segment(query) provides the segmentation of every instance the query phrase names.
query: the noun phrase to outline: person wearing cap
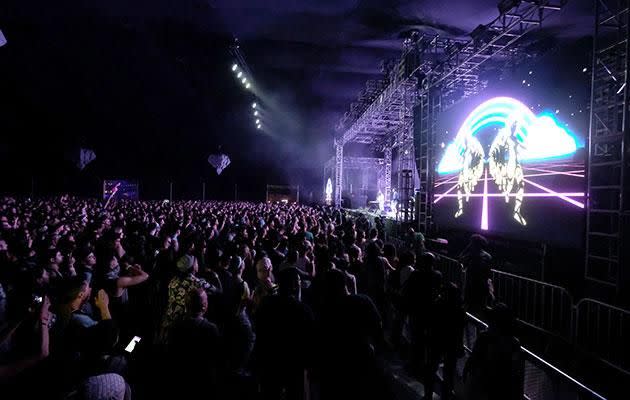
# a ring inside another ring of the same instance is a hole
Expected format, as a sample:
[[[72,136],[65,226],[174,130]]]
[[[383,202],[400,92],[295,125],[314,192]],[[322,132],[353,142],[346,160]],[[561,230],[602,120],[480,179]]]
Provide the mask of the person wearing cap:
[[[159,341],[167,342],[170,328],[176,322],[183,318],[186,314],[186,300],[188,295],[191,290],[200,288],[204,290],[209,294],[214,295],[221,293],[221,288],[213,285],[203,279],[196,276],[198,269],[198,265],[196,257],[189,254],[185,254],[178,259],[176,263],[177,272],[174,278],[170,282],[168,286],[168,302],[162,325]]]

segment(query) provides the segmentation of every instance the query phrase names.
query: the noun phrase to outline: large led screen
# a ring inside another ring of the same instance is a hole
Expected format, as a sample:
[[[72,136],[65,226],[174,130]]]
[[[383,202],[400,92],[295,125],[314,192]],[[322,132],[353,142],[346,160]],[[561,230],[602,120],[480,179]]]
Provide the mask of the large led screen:
[[[462,228],[470,231],[503,234],[520,239],[560,243],[570,246],[579,246],[583,233],[585,198],[584,160],[581,140],[554,112],[542,111],[538,113],[517,99],[509,97],[494,97],[471,104],[465,112],[448,114],[441,125],[450,128],[438,148],[434,198],[434,218],[439,228]]]

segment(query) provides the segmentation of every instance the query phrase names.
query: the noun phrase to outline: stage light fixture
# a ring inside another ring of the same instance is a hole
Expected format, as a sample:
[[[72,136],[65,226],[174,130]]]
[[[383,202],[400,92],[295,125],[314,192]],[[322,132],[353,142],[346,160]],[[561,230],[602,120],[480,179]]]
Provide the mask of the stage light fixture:
[[[247,79],[246,78],[242,78],[242,81],[241,81],[244,85],[247,81]]]
[[[254,102],[252,105],[252,108],[256,108],[257,107],[257,103]]]
[[[250,83],[247,83],[245,87],[247,88],[245,89],[249,89],[251,87]]]
[[[258,111],[255,111],[254,114],[254,116],[258,116],[259,112],[258,114]]]
[[[584,67],[582,70],[583,73],[586,73],[587,71],[587,67]]]
[[[243,73],[239,71],[237,75],[237,78],[242,78],[240,77],[244,74]]]
[[[261,129],[261,125],[257,125],[257,129]]]
[[[257,119],[256,122],[256,124],[260,124],[260,119]]]
[[[239,67],[238,66],[237,64],[233,64],[232,69],[232,71],[237,71],[235,70]]]

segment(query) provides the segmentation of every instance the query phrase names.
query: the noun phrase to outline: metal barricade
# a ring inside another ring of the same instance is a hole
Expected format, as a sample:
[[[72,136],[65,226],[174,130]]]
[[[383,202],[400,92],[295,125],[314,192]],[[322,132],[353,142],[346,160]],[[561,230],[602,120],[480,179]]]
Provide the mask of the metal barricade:
[[[630,333],[630,311],[623,309],[592,299],[587,298],[579,301],[575,308],[575,344],[582,349],[595,355],[610,366],[630,376],[630,343],[627,338]]]
[[[573,315],[573,298],[565,288],[547,283],[492,269],[491,273],[495,299],[500,302],[505,303],[514,313],[516,318],[525,324],[546,333],[560,337],[568,341],[572,339]]]
[[[557,399],[576,400],[596,399],[601,400],[606,400],[606,398],[576,379],[521,345],[521,350],[524,361],[523,392],[523,400],[553,400]],[[475,341],[480,331],[487,329],[487,324],[471,314],[467,312],[467,325],[465,339],[466,357],[458,363],[458,370],[461,378],[461,370],[474,346]]]
[[[451,282],[456,284],[463,291],[466,279],[465,275],[465,271],[461,263],[454,259],[441,255],[437,255],[435,263],[435,269],[441,272],[445,281]]]

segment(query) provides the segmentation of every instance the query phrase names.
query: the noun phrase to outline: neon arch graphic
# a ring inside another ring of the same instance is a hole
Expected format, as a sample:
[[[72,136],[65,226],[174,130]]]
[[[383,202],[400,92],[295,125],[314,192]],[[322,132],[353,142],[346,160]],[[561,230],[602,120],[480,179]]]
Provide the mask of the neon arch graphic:
[[[487,127],[494,126],[503,128],[516,121],[518,128],[515,136],[524,148],[519,158],[524,163],[569,157],[575,153],[578,147],[574,135],[560,125],[550,113],[544,113],[537,116],[526,106],[518,100],[508,97],[496,97],[482,103],[471,112],[462,124],[453,142],[449,143],[437,167],[438,174],[447,174],[459,172],[463,167],[461,155],[465,150],[466,138],[476,136]]]

